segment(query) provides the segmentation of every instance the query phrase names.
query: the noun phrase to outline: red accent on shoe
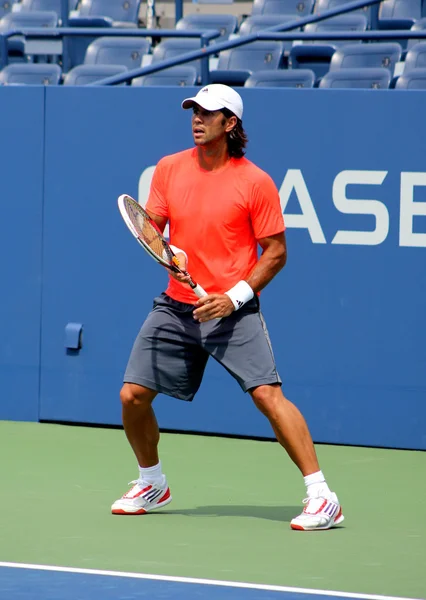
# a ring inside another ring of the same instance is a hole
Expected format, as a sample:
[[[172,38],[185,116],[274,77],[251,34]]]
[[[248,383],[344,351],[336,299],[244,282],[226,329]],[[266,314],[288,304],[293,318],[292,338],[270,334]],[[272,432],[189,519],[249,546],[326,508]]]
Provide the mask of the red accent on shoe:
[[[337,521],[342,515],[342,509],[340,506],[340,508],[337,515],[334,517],[334,521]]]
[[[146,514],[146,510],[142,509],[137,510],[139,511],[133,512],[127,512],[122,509],[115,509],[111,511],[113,513],[111,514],[122,515],[129,515],[129,516],[133,515],[137,515]]]
[[[168,487],[165,493],[158,501],[158,503],[160,503],[166,500],[170,497],[170,490]]]
[[[291,524],[291,528],[294,530],[300,530],[304,531],[304,528],[302,526],[294,524]]]

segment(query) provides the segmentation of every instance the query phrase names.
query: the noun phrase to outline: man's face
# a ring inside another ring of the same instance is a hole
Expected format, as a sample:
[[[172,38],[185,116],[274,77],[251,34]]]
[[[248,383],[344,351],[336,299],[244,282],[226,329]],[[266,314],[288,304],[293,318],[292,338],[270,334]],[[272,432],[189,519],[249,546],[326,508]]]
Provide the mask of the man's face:
[[[228,131],[232,130],[236,123],[236,117],[226,118],[221,111],[207,111],[195,103],[193,107],[192,124],[192,131],[195,144],[199,146],[203,146],[224,137]]]

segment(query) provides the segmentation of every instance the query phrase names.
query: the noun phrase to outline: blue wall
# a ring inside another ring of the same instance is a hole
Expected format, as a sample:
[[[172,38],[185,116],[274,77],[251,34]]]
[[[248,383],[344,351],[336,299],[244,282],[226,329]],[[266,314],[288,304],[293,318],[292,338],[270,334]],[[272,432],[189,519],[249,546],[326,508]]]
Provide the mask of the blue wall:
[[[426,449],[426,168],[426,128],[423,92],[306,90],[244,90],[245,124],[250,140],[248,157],[271,174],[280,190],[288,228],[289,264],[261,297],[286,395],[303,410],[316,441]],[[1,244],[4,289],[0,314],[4,321],[0,357],[0,419],[40,419],[120,424],[119,388],[131,345],[155,295],[164,289],[167,275],[142,252],[120,220],[115,198],[123,192],[145,199],[149,170],[164,155],[191,146],[190,115],[180,109],[180,100],[193,93],[187,89],[121,88],[5,88],[0,99],[1,109],[11,117],[2,127],[2,180],[3,214]],[[160,396],[156,402],[160,427],[273,437],[270,427],[233,380],[212,362],[193,405]],[[65,351],[64,328],[69,321],[83,323],[83,347],[77,354]]]

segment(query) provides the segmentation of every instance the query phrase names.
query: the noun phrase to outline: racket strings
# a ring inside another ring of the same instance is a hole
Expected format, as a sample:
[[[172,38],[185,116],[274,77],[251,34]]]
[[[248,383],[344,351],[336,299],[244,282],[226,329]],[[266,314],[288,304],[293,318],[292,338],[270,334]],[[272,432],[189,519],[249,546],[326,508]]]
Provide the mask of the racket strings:
[[[144,213],[140,207],[136,207],[131,203],[126,203],[127,212],[136,230],[141,238],[158,257],[171,263],[173,256],[167,244],[163,240],[160,234],[145,216]]]

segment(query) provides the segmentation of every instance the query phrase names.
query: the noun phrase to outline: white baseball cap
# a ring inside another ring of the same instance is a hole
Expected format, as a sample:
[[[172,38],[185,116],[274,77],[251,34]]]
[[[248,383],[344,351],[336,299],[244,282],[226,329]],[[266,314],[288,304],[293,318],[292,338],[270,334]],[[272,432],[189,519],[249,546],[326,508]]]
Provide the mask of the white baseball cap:
[[[193,107],[194,103],[209,111],[213,111],[220,110],[224,108],[228,109],[240,119],[242,119],[243,111],[243,102],[241,96],[232,88],[226,85],[220,84],[209,84],[200,90],[195,97],[185,99],[182,103],[182,109],[189,109]]]

